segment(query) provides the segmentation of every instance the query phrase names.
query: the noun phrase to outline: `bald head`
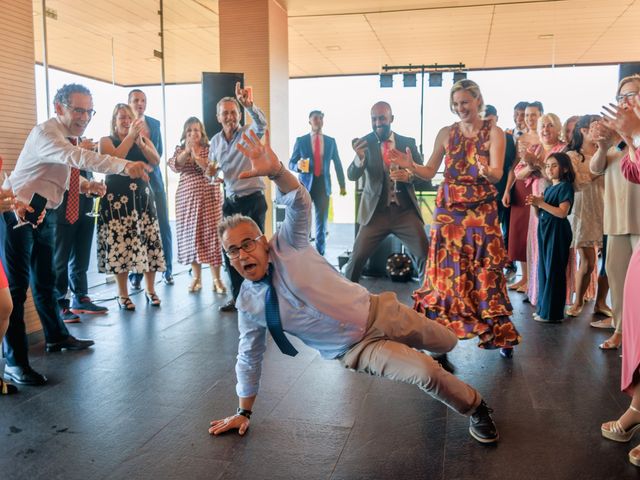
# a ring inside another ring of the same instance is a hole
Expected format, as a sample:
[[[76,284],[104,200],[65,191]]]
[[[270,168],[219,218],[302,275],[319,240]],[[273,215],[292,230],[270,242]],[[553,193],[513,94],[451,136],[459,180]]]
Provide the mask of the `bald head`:
[[[372,128],[379,140],[383,141],[389,138],[391,131],[391,124],[394,118],[391,107],[387,102],[381,101],[376,103],[375,103],[371,109],[371,116]]]

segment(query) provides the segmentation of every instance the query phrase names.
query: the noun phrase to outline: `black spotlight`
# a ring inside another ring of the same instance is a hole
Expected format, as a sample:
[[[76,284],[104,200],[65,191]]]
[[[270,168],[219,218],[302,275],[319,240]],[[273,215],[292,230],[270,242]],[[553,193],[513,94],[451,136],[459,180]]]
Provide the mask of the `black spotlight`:
[[[403,78],[403,83],[404,87],[416,87],[416,74],[414,73],[404,73]]]
[[[429,86],[432,87],[441,87],[442,85],[442,73],[440,72],[433,72],[429,74]]]
[[[391,74],[386,73],[384,74],[380,74],[380,87],[383,88],[391,88],[393,85],[393,75]]]
[[[465,72],[454,72],[453,77],[453,82],[455,83],[459,81],[463,80],[467,78],[467,73]]]

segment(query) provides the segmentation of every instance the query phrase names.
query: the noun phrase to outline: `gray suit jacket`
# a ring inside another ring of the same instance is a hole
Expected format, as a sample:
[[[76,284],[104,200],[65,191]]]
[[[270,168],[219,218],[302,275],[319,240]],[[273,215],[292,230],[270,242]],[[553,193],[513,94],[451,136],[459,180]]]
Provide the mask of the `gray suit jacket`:
[[[355,163],[357,156],[349,166],[347,172],[349,180],[355,181],[364,175],[364,187],[358,213],[358,222],[362,225],[367,225],[371,220],[379,201],[385,179],[385,175],[382,156],[377,136],[372,132],[364,137],[368,144],[363,165],[359,168]],[[411,138],[402,136],[394,132],[396,148],[403,152],[409,146],[414,162],[422,165],[423,161],[416,147],[415,140]],[[399,183],[400,188],[405,188],[413,206],[420,219],[422,218],[415,192],[414,184]]]

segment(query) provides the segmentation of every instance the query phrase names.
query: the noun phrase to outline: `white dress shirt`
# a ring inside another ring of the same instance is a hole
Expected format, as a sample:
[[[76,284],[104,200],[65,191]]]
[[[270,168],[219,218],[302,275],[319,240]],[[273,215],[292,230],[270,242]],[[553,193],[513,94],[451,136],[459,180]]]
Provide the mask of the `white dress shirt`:
[[[363,287],[346,279],[309,244],[311,199],[307,189],[301,187],[281,197],[279,203],[287,206],[285,220],[270,242],[269,260],[274,266],[273,285],[277,293],[281,323],[284,331],[299,338],[307,345],[319,351],[323,358],[332,359],[342,356],[352,346],[362,339],[366,330],[370,304],[370,293]],[[236,304],[239,312],[238,323],[240,334],[236,371],[238,381],[236,390],[239,397],[249,397],[257,394],[266,339],[265,297],[267,284],[244,280]]]
[[[12,188],[17,198],[28,204],[35,192],[48,199],[46,208],[56,208],[62,203],[64,192],[68,189],[71,167],[107,174],[119,174],[123,172],[125,167],[128,162],[123,159],[98,153],[72,145],[67,138],[71,136],[67,129],[58,119],[54,117],[34,127],[31,131],[18,158],[15,168],[3,184],[3,188]]]

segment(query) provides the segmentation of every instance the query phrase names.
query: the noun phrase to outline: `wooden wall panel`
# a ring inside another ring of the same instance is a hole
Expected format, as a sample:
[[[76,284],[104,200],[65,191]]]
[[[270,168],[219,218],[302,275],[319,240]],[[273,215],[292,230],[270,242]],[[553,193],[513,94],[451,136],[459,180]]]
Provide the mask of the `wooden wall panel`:
[[[27,135],[36,123],[36,102],[34,68],[34,40],[32,2],[28,0],[0,0],[0,31],[4,33],[0,53],[0,153],[4,158],[3,171],[8,173],[13,169]],[[25,307],[25,318],[28,333],[41,328],[30,294]]]

